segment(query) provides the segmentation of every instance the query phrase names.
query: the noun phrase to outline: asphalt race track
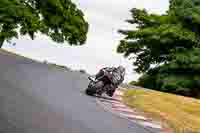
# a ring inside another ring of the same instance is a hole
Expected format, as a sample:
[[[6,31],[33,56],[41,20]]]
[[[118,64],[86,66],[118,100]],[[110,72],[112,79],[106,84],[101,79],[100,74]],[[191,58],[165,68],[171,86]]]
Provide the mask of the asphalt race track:
[[[126,120],[118,117],[102,109],[96,102],[95,98],[85,95],[84,91],[88,84],[87,75],[76,72],[66,71],[62,69],[47,66],[47,65],[32,61],[28,59],[20,57],[16,57],[12,55],[0,54],[0,119],[0,133],[148,133],[145,129]]]

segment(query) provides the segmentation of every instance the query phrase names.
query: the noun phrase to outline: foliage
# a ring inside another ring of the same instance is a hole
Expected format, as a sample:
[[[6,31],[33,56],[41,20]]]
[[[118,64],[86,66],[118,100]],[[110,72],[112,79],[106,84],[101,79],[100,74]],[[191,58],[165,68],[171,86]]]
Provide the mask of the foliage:
[[[138,83],[140,85],[151,88],[174,93],[191,96],[196,96],[200,94],[200,75],[199,77],[200,64],[200,2],[196,0],[170,0],[170,7],[167,13],[162,15],[150,14],[145,10],[142,10],[134,8],[131,11],[132,15],[132,19],[126,21],[129,23],[136,25],[136,29],[130,30],[118,30],[121,34],[126,35],[124,39],[120,41],[120,45],[118,47],[117,52],[123,53],[125,57],[131,57],[133,60],[133,65],[136,66],[135,71],[139,73],[145,73],[140,79]]]
[[[79,72],[85,74],[87,73],[86,70],[82,69],[80,69]]]
[[[14,37],[18,38],[19,34],[24,35],[29,35],[33,40],[38,32],[39,32],[48,36],[54,41],[61,43],[65,41],[69,42],[69,44],[74,45],[79,45],[83,44],[86,40],[86,36],[88,29],[88,23],[84,20],[83,16],[84,16],[81,10],[77,9],[76,5],[69,0],[1,0],[0,7],[0,44],[2,45],[5,40],[9,40]]]
[[[132,81],[128,84],[131,85],[137,85],[137,81]]]

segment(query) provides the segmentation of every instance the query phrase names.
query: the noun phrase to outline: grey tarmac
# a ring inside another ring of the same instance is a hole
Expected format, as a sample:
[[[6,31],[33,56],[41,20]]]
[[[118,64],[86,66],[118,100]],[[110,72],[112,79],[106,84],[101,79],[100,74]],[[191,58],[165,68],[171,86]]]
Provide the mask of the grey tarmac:
[[[85,95],[84,91],[88,84],[87,75],[79,72],[67,71],[58,68],[50,67],[47,65],[24,58],[11,55],[0,54],[0,125],[0,133],[149,133],[145,129],[135,124],[129,122],[128,120],[117,117],[111,113],[104,111],[96,102],[96,98]]]

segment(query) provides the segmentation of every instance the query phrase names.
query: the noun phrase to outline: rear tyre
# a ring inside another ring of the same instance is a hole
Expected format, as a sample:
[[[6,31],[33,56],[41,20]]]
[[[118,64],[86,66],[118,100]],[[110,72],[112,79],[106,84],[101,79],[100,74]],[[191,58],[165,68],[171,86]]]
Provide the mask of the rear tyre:
[[[92,88],[87,88],[85,92],[87,95],[91,95],[91,96],[95,94],[97,92]]]

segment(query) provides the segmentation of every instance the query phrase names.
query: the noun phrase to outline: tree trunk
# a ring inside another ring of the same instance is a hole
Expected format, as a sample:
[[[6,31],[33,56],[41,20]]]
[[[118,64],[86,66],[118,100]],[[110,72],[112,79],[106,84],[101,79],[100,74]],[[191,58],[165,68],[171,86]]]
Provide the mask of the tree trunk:
[[[192,97],[199,98],[200,98],[200,90],[197,88],[195,88],[191,90],[192,95],[191,93]]]
[[[197,94],[197,98],[200,99],[200,90],[198,88]]]
[[[2,48],[4,41],[5,40],[0,40],[0,48]]]

